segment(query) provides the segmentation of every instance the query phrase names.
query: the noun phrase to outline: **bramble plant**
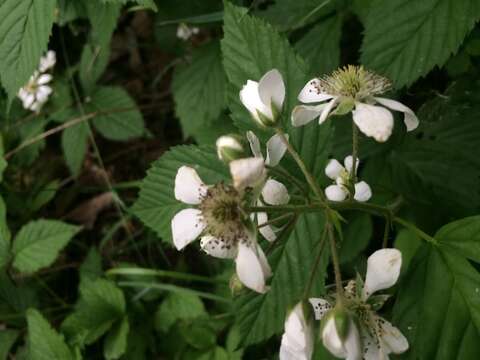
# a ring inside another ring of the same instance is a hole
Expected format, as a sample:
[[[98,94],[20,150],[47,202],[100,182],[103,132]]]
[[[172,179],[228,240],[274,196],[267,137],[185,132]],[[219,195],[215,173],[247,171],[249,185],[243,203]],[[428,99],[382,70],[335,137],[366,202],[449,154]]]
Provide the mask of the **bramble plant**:
[[[480,358],[480,139],[480,2],[473,0],[319,0],[232,1],[204,0],[0,0],[0,360],[175,359],[386,360],[476,360]]]

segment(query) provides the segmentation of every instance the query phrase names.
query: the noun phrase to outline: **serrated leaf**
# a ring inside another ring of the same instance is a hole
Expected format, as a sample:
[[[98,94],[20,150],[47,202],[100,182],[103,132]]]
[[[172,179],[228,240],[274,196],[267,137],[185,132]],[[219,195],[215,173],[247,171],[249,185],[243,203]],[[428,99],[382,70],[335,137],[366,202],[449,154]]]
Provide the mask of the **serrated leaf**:
[[[133,211],[145,224],[151,228],[165,241],[171,242],[171,220],[176,213],[186,206],[174,198],[174,184],[175,178],[178,168],[184,165],[191,166],[197,170],[203,181],[207,184],[211,184],[219,181],[228,179],[228,171],[226,166],[220,162],[213,148],[208,147],[186,146],[177,146],[165,154],[159,159],[153,163],[142,183],[138,199],[133,207]]]
[[[1,331],[0,332],[0,360],[7,360],[7,358],[10,352],[10,349],[17,339],[19,334],[19,331],[10,329],[5,329]]]
[[[368,67],[380,72],[391,79],[395,87],[400,87],[411,84],[420,77],[424,76],[436,66],[442,66],[452,54],[456,53],[462,42],[480,16],[480,3],[475,0],[385,0],[381,2],[376,2],[367,15],[365,23],[365,36],[362,48],[362,62]]]
[[[116,321],[121,319],[124,315],[126,306],[123,293],[116,285],[109,281],[102,279],[84,282],[80,286],[80,292],[81,296],[74,313],[67,317],[62,325],[62,329],[73,343],[82,346],[86,344],[91,344],[108,331]]]
[[[316,175],[323,174],[324,165],[329,152],[331,137],[331,131],[330,122],[318,127],[306,126],[295,129],[291,124],[290,114],[294,106],[298,104],[297,96],[308,80],[306,64],[293,50],[288,41],[284,38],[271,26],[262,20],[246,15],[246,9],[234,6],[227,2],[225,8],[224,38],[221,43],[225,70],[229,81],[232,85],[232,89],[229,94],[229,105],[236,125],[243,129],[252,129],[259,132],[248,112],[240,103],[239,92],[248,79],[257,81],[269,70],[276,67],[281,73],[285,82],[286,94],[283,115],[283,126],[290,136],[290,141],[299,153],[307,166]],[[292,174],[298,175],[298,166],[292,165]]]
[[[100,112],[92,121],[95,128],[107,139],[121,141],[132,139],[143,135],[145,131],[143,118],[135,103],[128,93],[123,89],[119,87],[98,87],[95,92],[91,94],[91,101],[85,106],[90,112]]]
[[[101,0],[102,2],[107,3],[114,3],[125,4],[129,2],[135,3],[148,9],[150,9],[156,11],[158,10],[157,5],[156,5],[154,0]]]
[[[99,1],[86,1],[85,4],[86,11],[92,27],[90,35],[92,43],[96,44],[102,48],[109,46],[110,40],[115,29],[120,15],[121,5],[117,3],[103,3]]]
[[[80,283],[82,283],[95,280],[101,276],[103,272],[102,269],[102,257],[98,251],[95,247],[91,247],[85,259],[79,269],[80,279]]]
[[[480,275],[465,259],[457,254],[442,250],[433,245],[427,244],[418,252],[410,267],[410,272],[403,282],[394,309],[393,323],[399,326],[403,334],[407,336],[411,349],[401,358],[410,359],[424,359],[441,360],[446,359],[473,360],[478,358],[478,343],[480,339],[480,298],[479,294],[480,282]]]
[[[270,290],[265,295],[259,295],[251,292],[236,299],[235,303],[238,326],[244,345],[254,344],[265,340],[275,334],[280,333],[283,329],[287,311],[292,308],[294,304],[300,300],[310,274],[315,257],[319,250],[323,227],[323,222],[319,214],[309,214],[300,216],[291,234],[283,241],[281,246],[270,258],[273,271]],[[322,258],[316,274],[314,285],[311,296],[319,296],[323,293],[326,270],[328,263],[328,247],[324,246]]]
[[[0,76],[3,86],[8,94],[10,101],[15,97],[19,89],[23,86],[38,67],[40,58],[45,50],[46,50],[54,19],[54,13],[56,5],[56,0],[44,0],[40,1],[30,0],[0,0],[0,19],[2,19],[0,25]]]
[[[340,42],[342,22],[340,16],[336,15],[321,21],[310,29],[295,45],[296,51],[306,60],[310,66],[310,73],[315,76],[321,76],[334,70],[339,66],[340,60]]]
[[[177,66],[175,70],[172,85],[176,114],[180,120],[185,135],[195,135],[197,131],[210,124],[219,117],[222,111],[226,106],[226,98],[225,87],[226,79],[221,61],[220,46],[215,42],[202,47],[193,52],[191,61]]]
[[[67,224],[59,221],[42,219],[42,220],[33,221],[22,227],[15,237],[12,247],[13,261],[13,265],[15,269],[23,273],[32,273],[53,263],[60,252],[80,229],[79,227]]]
[[[97,81],[101,76],[105,70],[108,64],[110,56],[110,50],[108,46],[103,45],[99,45],[95,43],[87,43],[83,49],[80,61],[79,76],[82,87],[86,93],[91,93]]]
[[[47,321],[37,310],[31,309],[27,310],[28,334],[28,360],[65,360],[74,359],[72,353],[66,344],[63,337],[54,330]]]
[[[107,335],[105,339],[104,346],[104,353],[105,359],[109,360],[113,360],[118,359],[124,354],[127,348],[127,341],[130,328],[129,326],[128,317],[125,316],[120,322],[113,327]]]
[[[373,226],[371,218],[368,214],[362,213],[355,216],[348,217],[347,224],[343,233],[343,240],[340,246],[339,257],[340,263],[345,263],[354,260],[368,245],[373,233]]]

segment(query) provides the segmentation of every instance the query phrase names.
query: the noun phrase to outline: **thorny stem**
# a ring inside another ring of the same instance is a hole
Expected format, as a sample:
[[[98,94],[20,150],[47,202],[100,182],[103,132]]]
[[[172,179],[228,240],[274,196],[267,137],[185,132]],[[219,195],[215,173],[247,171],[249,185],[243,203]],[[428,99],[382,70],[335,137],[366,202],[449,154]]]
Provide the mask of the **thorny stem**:
[[[391,222],[391,218],[387,216],[385,218],[385,224],[384,235],[382,244],[382,248],[386,248],[388,244],[389,230],[390,232]]]
[[[295,214],[293,213],[287,213],[283,215],[281,215],[279,216],[261,224],[256,228],[261,228],[269,225],[274,224],[278,222],[283,220],[288,219],[293,216],[295,216]]]
[[[295,161],[301,170],[314,193],[319,199],[323,203],[325,200],[322,192],[312,175],[307,168],[300,156],[297,152],[289,142],[285,135],[284,131],[279,127],[275,129],[277,133],[286,147],[288,151]]]

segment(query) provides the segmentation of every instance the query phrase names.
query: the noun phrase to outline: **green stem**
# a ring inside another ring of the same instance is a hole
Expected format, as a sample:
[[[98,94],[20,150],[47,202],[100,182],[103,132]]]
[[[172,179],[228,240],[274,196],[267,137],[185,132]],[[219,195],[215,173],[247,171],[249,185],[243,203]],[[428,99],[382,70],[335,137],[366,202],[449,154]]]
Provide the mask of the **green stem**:
[[[384,235],[382,244],[382,248],[386,248],[388,245],[388,241],[389,233],[391,225],[391,218],[387,216],[385,218],[385,224]]]
[[[321,240],[319,244],[319,249],[316,257],[314,261],[313,265],[307,284],[305,288],[303,297],[304,299],[308,299],[311,289],[313,285],[313,282],[321,260],[326,241],[327,230],[326,223],[322,235]]]
[[[321,190],[312,175],[307,168],[300,156],[289,142],[285,135],[284,131],[280,128],[276,128],[277,133],[286,147],[288,151],[295,161],[301,170],[305,177],[309,185],[316,196],[323,202],[325,201],[324,196]]]
[[[171,271],[152,269],[142,268],[116,268],[105,271],[107,276],[117,275],[130,276],[150,276],[171,278],[173,279],[189,281],[195,281],[209,283],[215,283],[228,284],[227,282],[213,278],[192,274]]]
[[[436,244],[437,243],[436,239],[426,233],[417,227],[413,224],[401,218],[395,216],[394,218],[393,216],[393,222],[395,222],[401,225],[417,234],[420,238],[422,238],[428,242]]]
[[[336,291],[338,295],[338,301],[341,306],[343,299],[343,288],[340,268],[340,264],[336,246],[336,243],[332,227],[330,221],[326,225],[329,238],[330,248],[335,277]]]
[[[358,131],[357,127],[353,121],[352,122],[352,167],[349,178],[349,188],[352,199],[355,193],[355,189],[354,186],[357,181],[357,176],[356,172],[358,153]]]
[[[279,176],[283,176],[285,178],[291,183],[297,187],[307,198],[309,197],[308,192],[304,187],[304,184],[303,184],[297,179],[293,176],[289,174],[286,170],[278,166],[276,167],[266,166],[268,170],[279,175]]]
[[[278,222],[283,220],[288,219],[296,215],[293,213],[287,213],[283,215],[281,215],[279,216],[261,224],[256,228],[262,228],[262,227],[277,223]]]

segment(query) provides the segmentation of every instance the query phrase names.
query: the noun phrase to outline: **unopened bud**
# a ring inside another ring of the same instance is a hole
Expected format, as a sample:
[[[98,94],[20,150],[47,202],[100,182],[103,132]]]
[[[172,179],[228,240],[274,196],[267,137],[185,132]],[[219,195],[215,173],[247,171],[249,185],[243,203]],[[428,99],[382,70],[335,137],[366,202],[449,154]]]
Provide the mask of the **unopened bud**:
[[[233,297],[234,296],[238,294],[244,289],[244,285],[241,282],[237,275],[238,274],[233,274],[231,278],[230,277],[229,286]]]
[[[325,316],[322,328],[321,335],[324,346],[335,356],[341,358],[356,359],[360,359],[362,355],[360,338],[358,329],[353,317],[349,312],[342,307],[337,306]]]
[[[226,163],[232,162],[231,161],[246,157],[246,153],[239,136],[235,135],[226,135],[218,138],[216,142],[217,152],[218,158]]]

